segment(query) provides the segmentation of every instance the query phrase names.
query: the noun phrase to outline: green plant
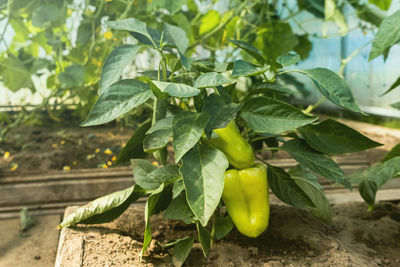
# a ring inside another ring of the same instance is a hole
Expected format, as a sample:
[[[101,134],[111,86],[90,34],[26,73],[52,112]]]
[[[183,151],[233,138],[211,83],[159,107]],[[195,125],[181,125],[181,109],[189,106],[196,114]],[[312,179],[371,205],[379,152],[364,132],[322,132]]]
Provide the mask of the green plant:
[[[297,208],[305,209],[322,220],[329,222],[332,215],[331,208],[323,190],[314,172],[351,190],[352,185],[338,165],[331,159],[330,155],[356,152],[381,145],[346,126],[330,119],[319,122],[317,117],[311,114],[315,105],[302,110],[288,103],[293,89],[283,82],[289,73],[295,72],[309,77],[323,97],[342,108],[353,112],[362,113],[355,100],[350,89],[338,74],[323,68],[300,70],[287,69],[302,58],[306,57],[310,47],[305,37],[295,35],[288,24],[278,18],[276,5],[261,1],[231,1],[230,9],[223,14],[211,9],[204,14],[200,13],[193,1],[177,1],[170,5],[161,1],[153,1],[154,10],[163,7],[167,12],[156,13],[159,20],[143,16],[143,20],[128,18],[125,12],[116,20],[110,20],[106,23],[122,40],[131,34],[138,43],[115,46],[105,61],[101,71],[99,97],[82,126],[100,125],[141,108],[152,109],[152,115],[135,132],[118,157],[117,163],[131,162],[134,173],[135,186],[97,199],[78,209],[61,223],[59,227],[68,227],[81,223],[88,224],[108,222],[116,218],[141,197],[146,196],[145,219],[146,223],[142,253],[146,251],[152,238],[149,217],[162,211],[165,218],[196,224],[199,241],[206,257],[215,240],[222,238],[232,229],[232,223],[219,208],[224,189],[225,174],[229,167],[229,158],[224,153],[232,153],[209,145],[213,133],[235,123],[249,143],[257,145],[256,150],[282,150],[290,154],[300,164],[288,171],[269,164],[261,157],[256,158],[263,164],[268,165],[268,184],[273,193],[282,201]],[[142,52],[150,53],[159,61],[155,69],[148,69],[121,80],[122,70]],[[185,260],[194,242],[194,238],[189,236],[167,244],[179,251],[172,256],[174,264],[180,266]],[[343,32],[347,29],[333,0],[328,7],[333,7],[327,18],[334,20]],[[200,46],[210,51],[208,59],[196,60],[196,49]],[[318,16],[321,8],[313,1],[299,1]],[[377,182],[362,182],[370,193],[385,181]],[[395,165],[394,158],[387,160],[385,166],[375,170],[374,174]],[[151,154],[162,164],[158,168],[146,160]],[[146,1],[130,2],[127,11],[134,4],[147,7]],[[166,150],[172,139],[173,156]],[[180,12],[180,5],[187,2],[187,10]],[[240,231],[238,220],[232,215]],[[234,137],[240,139],[235,129]]]
[[[123,20],[106,22],[108,26],[114,29],[129,31],[142,44],[118,47],[112,52],[103,69],[101,83],[110,85],[101,89],[100,97],[82,126],[88,126],[106,123],[141,105],[153,104],[153,116],[136,131],[118,157],[119,163],[131,160],[136,184],[128,189],[100,198],[77,210],[62,222],[60,227],[68,227],[80,223],[98,223],[110,221],[117,217],[133,202],[144,195],[148,196],[145,210],[146,224],[142,252],[146,251],[151,239],[150,216],[163,210],[167,219],[177,219],[196,224],[204,254],[207,255],[213,242],[213,235],[218,223],[227,223],[223,220],[210,220],[214,216],[220,216],[218,208],[224,188],[224,174],[230,165],[224,153],[203,141],[202,135],[210,136],[213,130],[226,127],[234,119],[240,126],[247,139],[251,141],[272,138],[282,145],[261,148],[286,151],[300,164],[288,172],[272,165],[268,167],[269,184],[274,194],[284,202],[299,208],[306,209],[319,218],[330,222],[331,210],[323,190],[313,173],[317,173],[350,189],[351,185],[341,169],[327,154],[337,154],[359,151],[381,145],[332,119],[314,124],[318,118],[305,113],[294,106],[276,98],[285,99],[287,93],[276,89],[285,86],[275,81],[277,77],[289,71],[280,71],[285,62],[278,63],[272,58],[268,59],[254,46],[244,41],[232,40],[233,44],[248,52],[252,62],[240,59],[221,65],[214,62],[203,63],[190,58],[188,51],[189,43],[184,30],[176,26],[165,23],[161,32],[150,28],[143,22],[132,18]],[[333,72],[322,68],[295,71],[310,77],[325,98],[341,107],[356,112],[361,112],[349,88],[339,76]],[[126,65],[121,58],[125,53],[153,48],[159,54],[160,62],[155,79],[147,75],[132,79],[117,80],[117,76],[107,74],[118,71]],[[236,82],[244,77],[256,77],[256,83],[242,91],[237,89]],[[151,152],[163,165],[160,169],[143,159],[148,155],[145,151]],[[174,159],[167,153],[166,148],[171,139],[175,155]],[[184,242],[190,247],[193,243],[189,236]],[[325,131],[326,125],[333,125],[333,130]],[[293,55],[284,56],[294,62]],[[173,160],[176,164],[164,164]],[[168,211],[175,208],[174,214]]]

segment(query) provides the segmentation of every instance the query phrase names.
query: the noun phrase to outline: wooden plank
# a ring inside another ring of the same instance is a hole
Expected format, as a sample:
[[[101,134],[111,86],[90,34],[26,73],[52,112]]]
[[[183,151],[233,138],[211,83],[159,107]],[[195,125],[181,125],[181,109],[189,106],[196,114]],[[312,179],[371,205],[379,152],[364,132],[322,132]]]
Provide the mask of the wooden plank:
[[[28,207],[33,214],[61,214],[66,206],[86,203],[94,199],[113,192],[124,189],[134,184],[131,167],[119,167],[109,169],[90,169],[76,170],[68,172],[63,171],[49,172],[44,174],[40,174],[24,176],[6,177],[0,178],[0,218],[19,217],[19,211],[24,207]],[[370,165],[365,156],[342,156],[335,159],[347,175],[366,168]],[[294,167],[297,163],[294,159],[285,158],[283,159],[272,159],[267,161],[271,164],[286,169]],[[344,188],[334,183],[322,177],[318,177],[320,182],[323,186],[328,194],[338,192]],[[390,189],[400,188],[400,180],[392,180],[383,187]]]
[[[80,206],[86,204],[93,199],[85,199],[87,200],[75,201],[68,201],[57,203],[44,204],[6,207],[0,207],[0,220],[5,219],[18,218],[21,208],[27,207],[32,215],[40,215],[63,214],[66,207],[71,206]],[[363,201],[356,187],[352,192],[340,186],[332,184],[330,185],[323,185],[328,198],[332,204],[336,204],[343,203],[347,201]],[[391,179],[378,191],[377,197],[377,201],[400,200],[400,179]],[[271,191],[271,203],[282,204],[282,202],[274,196]],[[142,204],[145,202],[145,198],[141,198],[136,203]]]
[[[91,199],[99,197],[106,194],[121,190],[133,185],[133,181],[132,177],[121,177],[123,178],[107,177],[109,178],[90,179],[80,178],[82,179],[68,180],[61,179],[59,180],[42,182],[11,184],[4,184],[0,185],[0,207],[18,205],[25,205],[67,201],[78,201],[84,199]]]
[[[57,254],[56,258],[55,267],[65,267],[69,266],[74,267],[78,267],[82,266],[83,258],[83,253],[84,239],[82,235],[75,235],[66,243],[67,238],[66,237],[72,233],[70,232],[74,232],[74,229],[70,228],[62,228],[60,234],[59,241],[57,250]],[[64,219],[70,214],[78,207],[73,206],[69,207],[65,210]]]
[[[78,201],[84,199],[93,199],[116,191],[124,189],[134,184],[131,170],[117,170],[113,171],[89,173],[84,172],[82,173],[77,172],[72,174],[59,173],[52,175],[48,175],[35,177],[31,176],[26,180],[20,179],[12,183],[10,179],[0,184],[0,207],[19,205],[26,205],[61,202],[66,201]],[[361,165],[346,165],[342,166],[345,173],[349,174],[361,169],[368,167],[368,165],[365,164]],[[293,161],[275,165],[286,169],[295,166],[296,162]],[[320,179],[322,185],[332,183],[328,180]]]

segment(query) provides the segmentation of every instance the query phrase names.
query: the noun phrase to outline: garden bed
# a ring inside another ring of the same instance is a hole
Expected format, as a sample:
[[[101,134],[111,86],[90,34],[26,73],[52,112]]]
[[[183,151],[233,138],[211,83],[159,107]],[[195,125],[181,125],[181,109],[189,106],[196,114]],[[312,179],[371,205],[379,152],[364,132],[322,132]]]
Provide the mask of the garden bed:
[[[9,134],[7,142],[0,147],[0,176],[7,177],[23,174],[29,174],[46,172],[60,170],[68,170],[94,168],[102,168],[109,163],[108,168],[116,166],[112,158],[117,155],[124,145],[129,139],[133,133],[132,129],[125,128],[105,127],[90,127],[86,128],[76,127],[47,127],[23,126],[12,130]],[[347,120],[338,120],[360,132],[372,139],[385,145],[383,146],[360,153],[367,157],[369,162],[372,163],[379,161],[384,155],[389,150],[400,141],[400,130],[387,128],[371,124]],[[7,152],[11,153],[9,157],[5,159],[3,155]],[[287,157],[286,153],[281,156],[280,152],[274,156],[281,157]],[[112,152],[108,154],[105,153],[107,149]],[[14,170],[13,166],[18,166]]]
[[[367,211],[367,205],[363,203],[352,202],[333,206],[334,214],[332,225],[328,225],[316,219],[306,212],[289,207],[275,204],[271,206],[270,225],[266,232],[256,239],[245,238],[234,229],[223,241],[217,242],[206,260],[202,254],[199,244],[195,244],[186,262],[186,266],[343,266],[400,266],[400,245],[398,241],[400,237],[400,204],[391,202],[379,202],[371,213]],[[139,254],[141,249],[144,229],[143,205],[135,205],[114,222],[100,225],[82,226],[62,230],[58,251],[56,267],[77,266],[172,266],[169,251],[159,246],[170,240],[180,238],[189,235],[194,235],[195,229],[182,223],[165,221],[160,215],[152,217],[153,235],[154,240],[140,263]],[[66,216],[75,208],[71,207],[67,209]]]

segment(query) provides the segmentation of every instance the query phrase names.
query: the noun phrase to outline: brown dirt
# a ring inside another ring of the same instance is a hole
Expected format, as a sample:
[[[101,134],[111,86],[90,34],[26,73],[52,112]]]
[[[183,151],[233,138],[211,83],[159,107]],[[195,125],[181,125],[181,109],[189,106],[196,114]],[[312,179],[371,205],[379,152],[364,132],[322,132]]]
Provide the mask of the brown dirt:
[[[332,224],[328,225],[317,220],[306,212],[286,206],[276,205],[271,205],[270,225],[266,232],[256,239],[245,238],[234,229],[223,241],[217,242],[208,257],[204,258],[198,243],[196,243],[190,254],[185,266],[325,266],[400,266],[400,204],[386,202],[377,204],[375,209],[371,212],[367,212],[367,206],[363,203],[351,203],[341,204],[334,207],[334,216]],[[144,230],[143,207],[137,206],[125,212],[116,222],[101,225],[76,227],[69,231],[64,240],[64,247],[70,246],[79,238],[79,244],[84,244],[70,251],[71,255],[81,255],[82,266],[172,266],[168,250],[164,249],[159,245],[175,239],[190,235],[196,236],[193,227],[181,223],[164,221],[160,216],[152,217],[153,241],[141,264],[139,258]],[[64,261],[60,266],[72,266],[73,261],[68,262]]]
[[[117,155],[124,145],[129,139],[133,133],[132,129],[124,128],[102,127],[89,127],[87,128],[75,127],[70,128],[66,127],[60,128],[25,126],[14,129],[9,133],[7,142],[0,147],[0,173],[6,176],[17,174],[35,172],[44,172],[50,170],[62,170],[66,166],[72,169],[94,168],[103,167],[107,162],[112,163],[110,167],[116,165],[112,160],[113,156]],[[400,130],[392,129],[361,122],[339,119],[339,121],[357,130],[376,141],[384,144],[384,146],[359,153],[368,156],[369,162],[377,162],[395,145],[400,142]],[[274,155],[275,158],[285,158],[289,156],[283,152],[279,152]],[[270,152],[267,151],[262,154],[267,158],[271,157]],[[108,148],[114,153],[105,155],[104,151]],[[7,159],[3,158],[5,152],[10,152],[10,157]],[[17,163],[18,168],[11,172],[12,167]],[[96,153],[96,149],[100,150]]]
[[[50,267],[54,266],[56,254],[56,245],[58,241],[59,233],[55,228],[62,218],[58,215],[49,215],[47,216],[35,217],[35,225],[30,229],[23,233],[20,232],[20,223],[19,219],[5,220],[0,220],[0,266],[3,267]]]
[[[208,259],[204,259],[198,244],[191,253],[187,266],[199,266],[203,265],[218,266],[400,266],[399,228],[400,204],[380,203],[372,213],[367,213],[365,204],[349,204],[334,206],[336,215],[332,226],[328,226],[314,219],[305,213],[288,207],[273,206],[271,210],[271,220],[269,230],[257,240],[247,239],[239,235],[236,231],[231,233],[227,239],[216,244]],[[8,142],[0,146],[0,172],[6,175],[57,170],[61,170],[66,166],[75,169],[100,167],[117,154],[130,137],[133,131],[129,129],[103,128],[46,128],[25,126],[14,130],[10,133]],[[37,217],[38,222],[24,237],[19,235],[19,220],[0,220],[0,266],[53,266],[58,233],[54,228],[59,220],[58,216]],[[106,228],[92,227],[90,234],[85,234],[85,242],[87,266],[104,266],[101,262],[116,263],[116,266],[139,266],[137,254],[140,250],[144,223],[142,212],[134,214],[127,213],[113,224],[115,229],[112,233]],[[400,141],[400,131],[358,122],[340,120],[344,123],[356,129],[374,140],[385,144],[386,146],[361,153],[369,158],[370,163],[379,161],[389,149]],[[159,242],[184,236],[192,231],[182,224],[161,222],[155,217],[155,234]],[[144,257],[146,265],[170,265],[170,259],[166,251],[159,248],[156,243],[152,243],[150,257]],[[10,169],[15,163],[19,167],[11,173]],[[104,153],[108,147],[114,153],[110,155]],[[7,150],[11,155],[7,160],[3,156]],[[172,234],[172,229],[178,232]],[[277,155],[284,157],[288,155]]]
[[[63,170],[64,166],[68,166],[71,169],[94,168],[101,167],[109,161],[114,165],[116,164],[112,160],[113,156],[117,155],[124,145],[129,139],[133,131],[130,129],[123,129],[106,127],[74,128],[49,128],[25,126],[14,130],[10,133],[7,142],[0,147],[0,172],[3,171],[7,175],[12,175],[11,171],[13,164],[18,164],[18,168],[12,173],[43,172],[50,170]],[[10,156],[7,160],[3,156],[5,152],[9,152]],[[105,154],[105,149],[110,149],[113,154]]]

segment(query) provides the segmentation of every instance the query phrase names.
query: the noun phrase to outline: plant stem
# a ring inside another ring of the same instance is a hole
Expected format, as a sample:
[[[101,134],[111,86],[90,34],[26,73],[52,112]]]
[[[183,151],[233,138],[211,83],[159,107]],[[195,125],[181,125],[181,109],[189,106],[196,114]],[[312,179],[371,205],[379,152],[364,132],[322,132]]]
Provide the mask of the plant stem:
[[[125,19],[127,16],[129,12],[130,11],[133,4],[137,2],[135,1],[128,1],[128,3],[125,9],[124,14],[123,12],[119,18],[119,20]]]
[[[242,11],[243,7],[245,7],[249,0],[245,0],[236,10],[236,12],[234,12],[222,23],[221,23],[215,28],[209,32],[204,35],[201,39],[188,47],[188,51],[189,50],[193,48],[202,43],[213,35],[221,29],[225,27],[232,19],[235,15],[237,11]]]
[[[256,159],[257,159],[267,165],[269,164],[262,158],[257,156],[256,155]]]
[[[343,77],[345,68],[350,61],[359,53],[367,46],[373,41],[371,40],[367,42],[360,47],[353,51],[348,57],[341,60],[341,65],[339,70],[338,73],[341,77]]]
[[[311,105],[310,105],[302,112],[305,114],[310,114],[310,112],[319,106],[326,101],[326,97],[324,96],[322,96],[315,104]]]

